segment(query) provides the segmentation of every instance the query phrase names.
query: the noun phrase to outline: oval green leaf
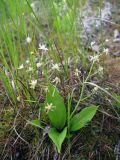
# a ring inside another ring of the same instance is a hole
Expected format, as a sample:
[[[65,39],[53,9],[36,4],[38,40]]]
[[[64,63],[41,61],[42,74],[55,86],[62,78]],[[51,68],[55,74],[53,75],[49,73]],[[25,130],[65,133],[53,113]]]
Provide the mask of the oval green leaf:
[[[58,132],[55,128],[50,128],[48,134],[49,136],[56,146],[58,151],[58,153],[60,153],[62,144],[66,136],[67,132],[67,128],[66,126],[62,132]]]
[[[70,125],[70,131],[76,131],[80,129],[86,125],[89,121],[91,121],[94,116],[95,115],[98,108],[97,106],[92,105],[92,106],[84,108],[85,109],[81,109],[83,110],[74,116],[73,117],[71,120]]]
[[[60,95],[58,91],[55,87],[50,84],[48,86],[48,91],[47,93],[45,105],[47,105],[51,104],[53,106],[52,108],[48,110],[48,116],[50,120],[52,125],[56,128],[58,129],[62,129],[64,126],[66,122],[66,109],[63,98]]]
[[[35,119],[31,121],[26,121],[29,122],[27,123],[36,127],[38,127],[42,129],[44,129],[44,128],[41,124],[39,119]]]

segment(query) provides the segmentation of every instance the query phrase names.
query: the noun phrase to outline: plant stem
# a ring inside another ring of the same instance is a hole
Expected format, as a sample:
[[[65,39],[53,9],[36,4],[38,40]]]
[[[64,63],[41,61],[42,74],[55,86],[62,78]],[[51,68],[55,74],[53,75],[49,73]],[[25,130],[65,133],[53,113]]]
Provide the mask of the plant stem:
[[[83,94],[84,90],[86,84],[85,84],[88,80],[91,74],[93,67],[95,61],[93,61],[92,66],[91,64],[90,70],[88,74],[88,75],[83,83],[82,87],[79,101],[78,101],[76,106],[75,107],[75,108],[71,114],[70,118],[73,116],[77,109],[82,99]]]
[[[68,145],[69,155],[70,157],[70,150],[71,146],[70,139],[70,114],[71,102],[71,98],[69,93],[68,98],[68,115],[67,119],[68,131]]]

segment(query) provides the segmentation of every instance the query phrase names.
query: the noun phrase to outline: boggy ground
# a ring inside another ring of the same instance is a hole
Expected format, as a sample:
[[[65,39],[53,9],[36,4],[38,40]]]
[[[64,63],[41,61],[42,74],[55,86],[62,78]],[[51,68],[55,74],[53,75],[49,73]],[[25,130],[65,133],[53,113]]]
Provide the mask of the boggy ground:
[[[113,100],[107,95],[100,91],[96,91],[94,95],[89,99],[82,104],[82,106],[89,104],[94,103],[102,107],[101,108],[91,123],[84,128],[82,130],[75,134],[74,138],[71,143],[72,145],[71,150],[71,154],[69,155],[67,146],[67,142],[64,143],[61,154],[59,156],[55,150],[53,145],[46,135],[40,129],[27,125],[26,127],[26,120],[32,117],[29,116],[36,117],[38,112],[38,106],[35,106],[34,111],[31,106],[32,105],[17,104],[17,112],[15,115],[14,109],[11,104],[7,98],[5,90],[2,83],[0,83],[0,122],[0,151],[2,160],[7,160],[11,159],[16,160],[53,160],[51,159],[60,160],[70,160],[68,159],[75,160],[117,160],[120,152],[120,126],[119,119],[120,109],[115,105]],[[99,63],[104,69],[104,73],[101,79],[101,75],[91,77],[90,82],[96,82],[100,86],[105,89],[109,89],[109,91],[114,92],[120,95],[120,84],[119,86],[120,78],[120,61],[119,54],[120,48],[119,46],[120,42],[113,42],[114,38],[114,30],[116,29],[120,32],[119,21],[119,11],[118,14],[113,12],[111,21],[118,24],[108,24],[107,27],[104,27],[105,32],[103,32],[104,36],[104,40],[108,39],[105,43],[105,47],[109,49],[109,54],[103,54]],[[70,82],[65,81],[65,89],[61,88],[64,99],[66,102],[65,92],[74,88],[74,85],[76,85],[76,95],[73,100],[73,106],[78,98],[78,94],[79,90],[77,90],[77,81],[71,72]],[[88,86],[86,86],[85,92],[89,94],[92,88]],[[93,39],[95,40],[99,48],[99,36],[102,35],[98,33],[97,39]],[[84,71],[82,71],[81,79],[84,77]],[[44,97],[40,97],[40,101],[44,101]]]

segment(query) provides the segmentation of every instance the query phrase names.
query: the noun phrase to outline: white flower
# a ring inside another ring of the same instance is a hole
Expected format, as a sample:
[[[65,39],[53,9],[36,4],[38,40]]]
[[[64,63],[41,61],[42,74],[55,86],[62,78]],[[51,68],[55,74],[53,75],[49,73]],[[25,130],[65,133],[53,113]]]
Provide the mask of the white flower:
[[[17,68],[20,70],[24,68],[24,65],[22,64]]]
[[[98,61],[99,61],[99,55],[94,55],[96,56],[90,56],[90,61],[95,61],[93,62]]]
[[[95,42],[91,42],[91,47],[94,52],[99,52],[99,47]]]
[[[103,71],[103,67],[101,66],[99,66],[98,71],[101,72]]]
[[[17,98],[18,103],[19,101],[20,103],[21,98],[19,95]]]
[[[55,81],[56,84],[60,83],[60,80],[57,76],[52,82],[54,83]]]
[[[46,104],[45,108],[47,112],[47,114],[50,110],[53,111],[53,109],[56,107],[52,105],[54,104],[50,103],[49,105],[47,102],[47,106]]]
[[[93,93],[97,92],[98,88],[96,85],[93,90]]]
[[[114,33],[114,39],[120,38],[120,34],[117,28],[116,30],[115,28]]]
[[[37,68],[39,68],[43,65],[41,64],[43,63],[39,62],[36,64]]]
[[[105,42],[109,42],[109,39],[106,39]]]
[[[32,72],[34,70],[33,67],[29,67],[28,70],[28,72]]]
[[[39,44],[39,48],[37,48],[45,52],[48,51],[48,47],[47,49],[46,45],[42,44],[43,45]]]
[[[108,48],[104,48],[103,51],[105,54],[106,52],[106,56],[109,52],[109,49]]]
[[[99,66],[98,71],[99,75],[102,76],[103,76],[104,72],[104,68],[101,66]]]
[[[76,68],[75,70],[75,74],[78,78],[79,74],[80,73],[82,72],[77,69],[79,68]]]
[[[32,39],[28,36],[26,39],[26,43],[30,44],[28,43],[30,43]]]
[[[29,84],[31,85],[30,88],[35,89],[35,88],[37,84],[37,80],[31,80],[31,82]]]
[[[60,69],[59,64],[55,63],[57,64],[52,64],[53,66],[52,65],[52,70],[55,70],[60,71]]]
[[[35,3],[34,2],[30,4],[30,5],[33,10],[34,12],[36,8],[35,6]]]
[[[30,61],[28,60],[26,60],[26,64],[29,64]]]
[[[95,41],[93,42],[91,42],[91,48],[94,44],[95,46]]]

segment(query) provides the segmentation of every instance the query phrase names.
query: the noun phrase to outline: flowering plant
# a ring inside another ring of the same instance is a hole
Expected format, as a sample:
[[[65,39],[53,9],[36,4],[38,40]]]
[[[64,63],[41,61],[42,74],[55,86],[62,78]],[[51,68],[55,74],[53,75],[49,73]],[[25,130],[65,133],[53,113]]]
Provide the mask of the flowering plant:
[[[66,137],[68,137],[69,140],[73,132],[74,132],[80,129],[86,125],[92,119],[96,112],[98,108],[97,106],[92,105],[83,109],[82,110],[82,111],[76,114],[71,113],[71,108],[69,104],[67,108],[66,109],[65,104],[63,99],[56,88],[51,84],[49,84],[46,96],[46,100],[44,106],[44,110],[48,117],[50,121],[50,127],[48,131],[48,135],[52,141],[53,141],[56,146],[59,153],[60,153],[62,144]],[[38,124],[39,120],[35,121],[34,119],[31,124],[35,126],[39,127],[43,129],[44,128],[39,122]]]

